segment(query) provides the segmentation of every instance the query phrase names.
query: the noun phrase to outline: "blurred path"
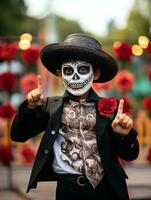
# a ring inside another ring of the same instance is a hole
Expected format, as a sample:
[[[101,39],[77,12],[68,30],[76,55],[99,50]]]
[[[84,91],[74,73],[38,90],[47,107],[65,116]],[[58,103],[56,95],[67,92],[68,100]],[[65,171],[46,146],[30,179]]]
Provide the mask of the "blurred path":
[[[40,183],[39,182],[38,187],[35,191],[35,189],[31,190],[28,194],[26,194],[26,190],[30,174],[31,169],[31,165],[30,167],[26,166],[14,166],[13,169],[13,186],[19,189],[20,193],[18,194],[12,191],[4,190],[2,189],[7,188],[7,172],[6,168],[2,167],[0,167],[0,200],[31,200],[55,200],[55,193],[56,183],[54,182],[46,182]],[[141,200],[146,199],[151,200],[151,165],[127,165],[126,167],[125,165],[125,170],[129,177],[127,181],[129,190],[129,192],[131,199],[139,199]]]

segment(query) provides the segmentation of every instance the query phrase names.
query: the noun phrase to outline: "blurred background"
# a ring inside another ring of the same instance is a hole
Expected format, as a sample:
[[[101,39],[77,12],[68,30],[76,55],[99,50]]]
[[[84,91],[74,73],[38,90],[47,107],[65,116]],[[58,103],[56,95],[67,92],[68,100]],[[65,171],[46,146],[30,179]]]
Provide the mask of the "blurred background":
[[[124,112],[128,113],[133,118],[135,127],[139,133],[140,153],[138,159],[132,162],[120,161],[129,177],[127,181],[129,193],[131,199],[151,199],[151,13],[151,0],[127,0],[119,1],[107,0],[103,1],[97,0],[37,0],[6,0],[0,2],[0,22],[1,26],[0,31],[0,175],[1,179],[0,184],[0,200],[19,200],[24,199],[35,200],[55,200],[55,191],[56,183],[40,183],[37,190],[33,190],[28,194],[25,193],[32,165],[42,134],[25,143],[15,143],[10,140],[9,132],[10,126],[13,116],[21,102],[25,99],[28,92],[37,87],[37,74],[41,74],[44,92],[46,96],[62,95],[64,91],[64,87],[60,81],[43,67],[39,59],[40,49],[47,44],[55,42],[62,42],[68,34],[79,32],[94,36],[100,41],[103,49],[116,58],[119,64],[120,70],[118,74],[112,81],[102,84],[93,84],[93,89],[101,96],[108,97],[115,96],[117,99],[124,98],[125,103]]]

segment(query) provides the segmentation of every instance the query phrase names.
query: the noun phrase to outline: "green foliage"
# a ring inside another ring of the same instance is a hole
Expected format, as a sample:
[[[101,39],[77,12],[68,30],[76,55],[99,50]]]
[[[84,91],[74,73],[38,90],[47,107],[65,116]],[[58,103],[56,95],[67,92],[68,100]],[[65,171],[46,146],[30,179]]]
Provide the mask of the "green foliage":
[[[78,32],[82,33],[84,32],[80,26],[76,21],[66,20],[65,18],[58,16],[56,16],[57,20],[56,18],[57,29],[59,34],[59,40],[62,41],[64,40],[66,36],[72,33]]]
[[[131,36],[131,38],[136,38],[141,35],[145,35],[149,37],[149,19],[143,15],[141,14],[139,10],[135,10],[135,9],[131,11],[127,20],[127,35],[128,33],[127,37]]]
[[[39,21],[35,19],[31,18],[26,15],[26,11],[27,9],[25,4],[23,0],[5,0],[0,2],[0,14],[1,12],[0,22],[1,26],[0,31],[0,35],[3,36],[17,36],[23,33],[24,32],[29,32],[35,35],[38,29]]]
[[[150,33],[150,29],[151,17],[146,13],[150,13],[149,11],[151,8],[151,1],[149,0],[146,2],[141,0],[137,1],[137,0],[136,1],[127,18],[127,23],[125,27],[123,28],[119,28],[116,26],[114,26],[107,36],[108,39],[117,40],[128,40],[133,42],[137,40],[138,36],[143,35],[145,35],[149,37]]]

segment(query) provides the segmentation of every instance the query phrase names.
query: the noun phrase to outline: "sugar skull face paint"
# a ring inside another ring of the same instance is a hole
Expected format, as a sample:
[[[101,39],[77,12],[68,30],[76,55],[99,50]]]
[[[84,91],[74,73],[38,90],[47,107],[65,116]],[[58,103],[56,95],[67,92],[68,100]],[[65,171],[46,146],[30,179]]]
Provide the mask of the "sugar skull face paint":
[[[75,96],[80,96],[84,94],[90,89],[93,82],[93,68],[91,64],[86,62],[77,60],[78,61],[71,61],[67,62],[62,65],[62,74],[63,80],[65,87],[69,92]]]

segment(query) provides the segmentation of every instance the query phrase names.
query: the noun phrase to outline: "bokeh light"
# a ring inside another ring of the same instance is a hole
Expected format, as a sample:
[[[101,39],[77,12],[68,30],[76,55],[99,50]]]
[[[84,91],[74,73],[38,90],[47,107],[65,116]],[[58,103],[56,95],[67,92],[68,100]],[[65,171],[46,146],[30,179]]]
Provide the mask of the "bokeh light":
[[[143,53],[143,48],[142,50],[141,46],[135,44],[135,45],[132,46],[132,51],[133,55],[137,56],[141,56]]]
[[[139,36],[138,41],[138,43],[140,47],[145,49],[145,47],[146,49],[149,43],[149,39],[145,36]]]
[[[20,40],[26,39],[30,41],[32,41],[32,35],[28,33],[25,33],[20,36]]]
[[[115,41],[113,44],[113,48],[115,49],[120,47],[121,46],[121,42],[119,41]]]
[[[30,48],[31,44],[31,41],[27,39],[21,39],[18,44],[20,49],[22,50],[26,50],[26,49]]]

